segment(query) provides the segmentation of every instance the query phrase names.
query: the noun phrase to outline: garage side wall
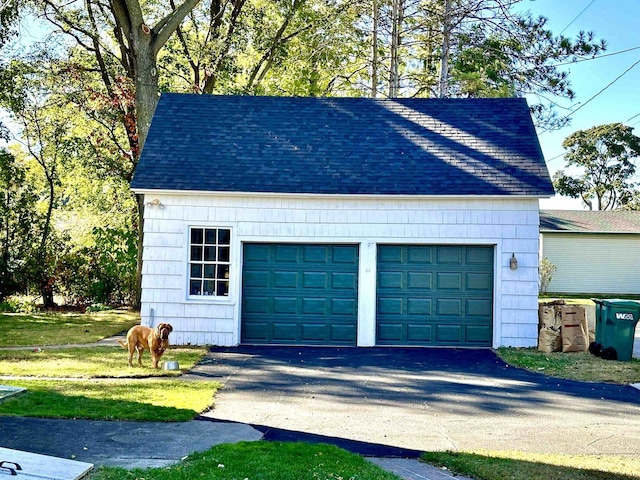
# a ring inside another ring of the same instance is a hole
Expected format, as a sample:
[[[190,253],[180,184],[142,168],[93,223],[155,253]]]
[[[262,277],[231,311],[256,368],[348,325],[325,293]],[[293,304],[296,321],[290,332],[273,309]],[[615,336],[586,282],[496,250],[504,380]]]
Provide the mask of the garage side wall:
[[[376,283],[376,249],[379,244],[491,245],[495,248],[493,346],[534,346],[537,341],[537,321],[539,229],[538,199],[379,199],[296,196],[184,195],[146,193],[143,263],[142,323],[150,326],[165,321],[173,325],[172,343],[178,345],[205,345],[234,346],[240,343],[242,244],[246,242],[342,243],[359,245],[358,313],[357,346],[375,345]],[[190,297],[188,287],[189,227],[223,228],[231,230],[231,260],[228,297]],[[508,263],[514,253],[517,259],[518,270],[511,270]]]
[[[640,293],[640,236],[627,234],[542,233],[542,258],[546,258],[557,267],[548,289],[548,293],[553,294],[565,293],[586,294],[630,295]]]

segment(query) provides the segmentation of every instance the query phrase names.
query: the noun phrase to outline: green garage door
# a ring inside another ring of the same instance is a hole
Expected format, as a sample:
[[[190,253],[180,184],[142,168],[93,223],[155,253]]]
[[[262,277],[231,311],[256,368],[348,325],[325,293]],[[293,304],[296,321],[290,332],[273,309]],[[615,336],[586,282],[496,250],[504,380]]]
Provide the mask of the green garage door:
[[[492,340],[493,270],[493,247],[479,246],[448,246],[432,245],[424,246],[387,245],[378,247],[377,302],[377,345],[483,346],[491,346]]]
[[[322,245],[312,244],[304,245],[282,244],[245,244],[243,262],[241,342],[251,344],[356,345],[357,306],[358,247],[354,245]]]

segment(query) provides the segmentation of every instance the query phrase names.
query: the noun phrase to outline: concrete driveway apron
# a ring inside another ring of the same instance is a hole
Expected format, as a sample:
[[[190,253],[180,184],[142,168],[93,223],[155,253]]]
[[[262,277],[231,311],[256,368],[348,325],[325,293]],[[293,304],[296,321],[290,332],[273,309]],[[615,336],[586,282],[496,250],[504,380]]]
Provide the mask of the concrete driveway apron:
[[[366,444],[378,444],[414,450],[459,450],[478,449],[585,454],[640,455],[640,391],[628,386],[563,381],[507,366],[491,350],[378,348],[246,347],[213,349],[203,364],[195,368],[188,378],[215,379],[224,383],[224,388],[218,392],[214,409],[204,415],[213,419],[249,423],[266,432],[273,431],[287,439],[316,440],[339,438]]]

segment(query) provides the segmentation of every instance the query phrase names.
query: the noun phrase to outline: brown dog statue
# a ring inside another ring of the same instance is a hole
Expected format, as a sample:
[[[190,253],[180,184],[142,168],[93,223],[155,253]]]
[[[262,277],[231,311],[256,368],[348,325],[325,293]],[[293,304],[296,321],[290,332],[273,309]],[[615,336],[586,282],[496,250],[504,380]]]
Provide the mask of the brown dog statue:
[[[132,361],[135,350],[138,354],[138,364],[142,366],[141,358],[144,350],[149,350],[152,357],[153,368],[158,368],[158,362],[169,344],[168,338],[173,329],[171,325],[167,323],[161,323],[155,328],[140,325],[136,325],[129,330],[126,336],[126,342],[119,340],[118,341],[123,348],[128,348],[129,354],[128,362],[129,366],[133,366]]]

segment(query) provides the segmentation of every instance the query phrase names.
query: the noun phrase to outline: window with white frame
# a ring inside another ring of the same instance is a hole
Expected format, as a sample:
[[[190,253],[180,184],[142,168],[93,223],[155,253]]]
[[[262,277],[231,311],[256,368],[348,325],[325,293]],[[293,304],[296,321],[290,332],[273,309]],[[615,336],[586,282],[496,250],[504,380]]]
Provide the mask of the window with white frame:
[[[227,228],[206,228],[190,227],[189,279],[189,296],[228,296],[229,288],[231,230]]]

